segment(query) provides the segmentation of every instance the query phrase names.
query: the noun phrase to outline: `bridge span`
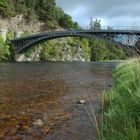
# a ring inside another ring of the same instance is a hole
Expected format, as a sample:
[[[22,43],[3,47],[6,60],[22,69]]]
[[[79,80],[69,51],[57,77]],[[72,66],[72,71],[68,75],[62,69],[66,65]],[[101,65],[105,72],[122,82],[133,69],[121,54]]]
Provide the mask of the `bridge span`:
[[[67,37],[83,37],[87,38],[100,39],[108,41],[110,43],[115,44],[117,45],[125,48],[129,46],[134,46],[137,41],[139,40],[140,34],[140,30],[134,30],[130,29],[132,30],[109,29],[89,30],[91,29],[85,30],[87,29],[78,30],[68,29],[70,30],[57,31],[53,31],[45,32],[37,34],[29,35],[24,37],[14,38],[16,39],[12,40],[12,44],[14,48],[16,54],[19,54],[27,52],[30,49],[34,47],[39,44],[49,40],[58,38]]]

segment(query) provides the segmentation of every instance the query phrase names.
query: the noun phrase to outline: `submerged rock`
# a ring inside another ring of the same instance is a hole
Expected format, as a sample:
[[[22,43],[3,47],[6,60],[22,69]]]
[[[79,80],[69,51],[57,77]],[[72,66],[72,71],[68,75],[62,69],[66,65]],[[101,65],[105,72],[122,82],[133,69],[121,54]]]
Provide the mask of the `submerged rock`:
[[[49,127],[45,127],[43,130],[44,135],[45,134],[48,134],[50,132],[50,128]]]
[[[79,104],[85,104],[85,101],[84,100],[80,100],[76,103]]]
[[[43,121],[40,119],[37,120],[32,124],[39,127],[43,127],[44,125]]]

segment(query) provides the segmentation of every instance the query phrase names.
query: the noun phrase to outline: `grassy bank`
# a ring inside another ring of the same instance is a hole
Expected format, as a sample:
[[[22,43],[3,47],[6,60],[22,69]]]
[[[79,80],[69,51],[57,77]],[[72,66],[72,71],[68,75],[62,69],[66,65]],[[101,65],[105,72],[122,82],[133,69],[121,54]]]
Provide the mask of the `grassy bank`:
[[[111,90],[104,94],[103,97],[103,109],[102,130],[102,134],[103,140],[140,140],[140,59],[133,59],[126,61],[118,66],[116,70],[114,71],[113,75],[115,80],[114,85]]]

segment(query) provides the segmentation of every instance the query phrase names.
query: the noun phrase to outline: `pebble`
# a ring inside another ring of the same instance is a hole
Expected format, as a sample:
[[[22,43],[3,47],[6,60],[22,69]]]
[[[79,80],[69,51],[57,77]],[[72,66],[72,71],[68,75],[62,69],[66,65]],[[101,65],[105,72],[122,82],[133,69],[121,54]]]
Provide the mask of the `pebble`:
[[[47,134],[49,133],[50,129],[49,127],[45,127],[43,130],[44,133]]]
[[[39,127],[43,127],[44,124],[42,120],[40,119],[37,120],[32,124]]]
[[[85,101],[84,100],[80,100],[76,103],[81,104],[85,104]]]

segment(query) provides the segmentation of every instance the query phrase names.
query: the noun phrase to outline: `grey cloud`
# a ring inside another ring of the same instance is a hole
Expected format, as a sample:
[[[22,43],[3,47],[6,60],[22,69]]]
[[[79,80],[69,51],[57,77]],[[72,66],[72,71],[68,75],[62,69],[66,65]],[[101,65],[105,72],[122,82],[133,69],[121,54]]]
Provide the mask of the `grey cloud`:
[[[129,22],[129,25],[136,23],[138,24],[140,16],[140,1],[138,0],[69,0],[71,1],[63,0],[56,0],[57,5],[62,8],[62,9],[73,17],[73,19],[79,22],[83,25],[88,23],[90,17],[96,18],[100,18],[107,21],[105,22],[108,23],[112,21],[112,23],[116,21],[117,21],[117,19],[121,20],[122,19],[128,23]],[[129,20],[132,18],[132,20],[131,21],[126,21]],[[133,18],[135,18],[134,20],[133,22]],[[79,10],[80,8],[81,10],[81,11]]]

